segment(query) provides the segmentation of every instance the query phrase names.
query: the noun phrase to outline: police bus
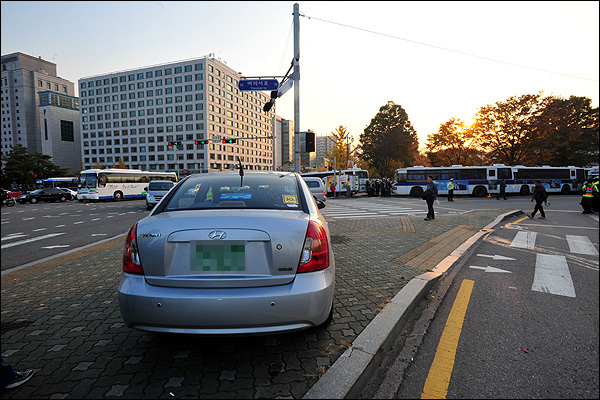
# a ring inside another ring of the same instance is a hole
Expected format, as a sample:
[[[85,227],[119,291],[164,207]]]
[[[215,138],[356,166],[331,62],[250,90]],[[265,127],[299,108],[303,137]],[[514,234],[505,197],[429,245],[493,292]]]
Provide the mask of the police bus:
[[[367,192],[366,183],[369,179],[369,171],[358,168],[352,168],[344,170],[336,171],[312,172],[302,173],[301,177],[317,177],[323,180],[327,191],[330,192],[329,186],[332,181],[335,181],[334,175],[339,176],[339,180],[337,182],[336,191],[344,191],[343,185],[348,182],[350,183],[352,189],[352,193]]]
[[[36,181],[36,189],[53,188],[65,188],[77,191],[78,185],[78,177],[56,177],[54,178],[40,179]]]
[[[89,169],[81,172],[79,182],[77,197],[78,201],[88,200],[93,201],[111,199],[118,201],[127,198],[141,198],[145,197],[146,193],[144,189],[151,180],[169,180],[175,182],[179,181],[175,172],[155,172],[127,169]]]
[[[495,164],[488,166],[471,166],[453,165],[449,167],[428,167],[418,166],[396,169],[393,193],[400,195],[409,195],[415,197],[420,197],[424,191],[427,184],[427,177],[432,176],[437,185],[439,194],[447,194],[449,179],[454,178],[454,195],[471,195],[477,197],[483,197],[498,193],[500,180],[505,180],[507,194],[511,193],[523,195],[527,195],[533,192],[534,180],[540,180],[548,192],[568,193],[581,190],[585,175],[585,169],[577,167],[556,167],[544,166],[540,167],[508,166],[501,164]]]

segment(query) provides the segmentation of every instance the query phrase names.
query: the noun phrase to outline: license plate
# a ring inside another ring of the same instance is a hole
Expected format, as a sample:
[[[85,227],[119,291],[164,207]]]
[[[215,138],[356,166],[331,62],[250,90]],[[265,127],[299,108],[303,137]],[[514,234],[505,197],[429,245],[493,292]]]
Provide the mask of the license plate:
[[[225,244],[206,243],[205,241],[190,241],[190,271],[194,272],[213,273],[233,273],[245,271],[245,244],[242,242],[229,242]]]
[[[83,199],[87,199],[87,197],[86,196],[82,196]]]

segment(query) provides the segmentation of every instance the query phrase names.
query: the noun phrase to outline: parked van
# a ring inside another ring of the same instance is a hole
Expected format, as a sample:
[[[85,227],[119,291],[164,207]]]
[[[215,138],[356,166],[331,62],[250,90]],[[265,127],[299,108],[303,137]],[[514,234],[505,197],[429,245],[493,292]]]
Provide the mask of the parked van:
[[[145,189],[146,193],[146,206],[147,210],[151,210],[174,185],[175,183],[169,180],[152,180]]]

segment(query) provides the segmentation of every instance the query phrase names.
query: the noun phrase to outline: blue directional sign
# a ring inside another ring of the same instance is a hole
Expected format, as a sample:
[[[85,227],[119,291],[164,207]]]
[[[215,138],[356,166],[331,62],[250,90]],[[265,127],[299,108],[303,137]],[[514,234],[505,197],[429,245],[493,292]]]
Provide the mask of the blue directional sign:
[[[273,91],[277,90],[279,86],[279,82],[275,79],[248,79],[244,80],[239,80],[238,87],[240,91]]]

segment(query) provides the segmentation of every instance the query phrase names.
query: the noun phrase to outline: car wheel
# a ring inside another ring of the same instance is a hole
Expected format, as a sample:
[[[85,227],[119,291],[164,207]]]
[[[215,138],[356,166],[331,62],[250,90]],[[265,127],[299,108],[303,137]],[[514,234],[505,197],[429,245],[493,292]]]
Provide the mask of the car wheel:
[[[525,185],[523,185],[522,187],[521,185],[520,192],[519,190],[520,195],[524,196],[529,194],[530,192],[529,186]]]
[[[62,196],[59,198],[60,202],[65,202],[66,201],[66,197],[64,196]]]
[[[567,184],[566,184],[562,187],[561,192],[561,193],[566,195],[570,193],[570,186]]]
[[[153,206],[152,206],[148,204],[146,204],[146,209],[148,210],[152,210]]]
[[[114,193],[113,197],[115,201],[119,201],[123,199],[123,193],[118,191]]]
[[[38,199],[36,198],[32,198],[30,201],[31,204],[34,204],[38,202]]]

